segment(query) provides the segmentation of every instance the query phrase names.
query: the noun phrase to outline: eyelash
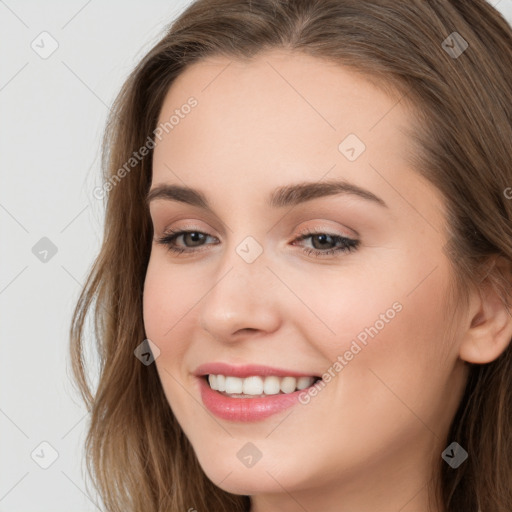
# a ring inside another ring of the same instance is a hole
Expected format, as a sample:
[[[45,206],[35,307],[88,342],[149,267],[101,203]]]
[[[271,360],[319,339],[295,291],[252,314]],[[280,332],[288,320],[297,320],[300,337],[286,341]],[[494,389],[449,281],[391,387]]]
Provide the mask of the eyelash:
[[[338,235],[332,234],[322,231],[313,229],[301,232],[294,242],[306,239],[316,235],[326,235],[332,239],[334,243],[341,243],[341,246],[322,251],[314,248],[303,248],[304,253],[317,257],[324,257],[338,253],[348,253],[357,250],[360,244],[359,240],[352,239]],[[197,230],[174,230],[170,229],[164,236],[156,240],[157,243],[164,246],[170,251],[176,254],[200,252],[194,249],[188,248],[179,248],[172,244],[179,236],[191,233],[199,233],[208,236],[207,234]]]

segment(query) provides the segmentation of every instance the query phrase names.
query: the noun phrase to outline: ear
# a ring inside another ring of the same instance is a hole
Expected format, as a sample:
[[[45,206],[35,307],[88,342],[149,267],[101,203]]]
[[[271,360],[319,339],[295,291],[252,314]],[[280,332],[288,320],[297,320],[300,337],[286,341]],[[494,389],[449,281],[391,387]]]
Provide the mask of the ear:
[[[470,303],[469,315],[470,325],[464,335],[460,345],[459,354],[460,358],[470,363],[483,364],[491,362],[498,358],[506,349],[512,340],[512,313],[490,277],[486,277],[472,297]],[[512,281],[510,277],[510,263],[502,258],[493,262],[490,273],[497,273],[504,277],[510,292]]]

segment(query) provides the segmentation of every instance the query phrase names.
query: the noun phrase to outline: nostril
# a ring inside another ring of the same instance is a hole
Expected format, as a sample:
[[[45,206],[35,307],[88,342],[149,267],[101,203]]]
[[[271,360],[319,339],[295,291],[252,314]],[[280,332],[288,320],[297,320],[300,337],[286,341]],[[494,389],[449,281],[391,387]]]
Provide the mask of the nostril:
[[[258,329],[252,328],[242,328],[237,331],[237,333],[253,332],[258,331]]]

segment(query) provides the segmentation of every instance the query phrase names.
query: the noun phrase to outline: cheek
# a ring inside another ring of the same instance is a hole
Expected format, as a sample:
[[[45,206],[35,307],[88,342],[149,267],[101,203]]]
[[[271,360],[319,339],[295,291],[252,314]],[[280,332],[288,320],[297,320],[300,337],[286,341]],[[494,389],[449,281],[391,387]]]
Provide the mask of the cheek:
[[[190,336],[187,330],[194,313],[192,306],[197,300],[197,292],[190,286],[184,286],[183,275],[175,270],[171,271],[167,265],[157,257],[152,256],[149,263],[144,284],[143,301],[143,317],[146,336],[158,346],[160,354],[155,363],[162,384],[162,388],[167,400],[180,424],[188,431],[187,415],[200,414],[191,405],[189,395],[183,392],[183,382],[187,377],[184,362],[189,345]]]
[[[155,339],[160,338],[165,331],[166,327],[166,305],[172,295],[172,289],[168,287],[165,276],[158,272],[157,266],[150,260],[147,271],[144,284],[143,301],[143,317],[146,334],[150,339]]]
[[[458,356],[446,334],[444,300],[446,295],[449,276],[448,268],[439,266],[436,271],[424,280],[417,278],[417,272],[405,273],[393,289],[384,282],[381,289],[380,298],[365,302],[364,298],[372,295],[364,292],[359,298],[358,306],[353,308],[352,340],[363,334],[367,342],[366,346],[360,343],[361,350],[350,364],[351,378],[347,378],[345,391],[350,395],[368,397],[365,405],[392,428],[395,419],[412,417],[410,411],[414,411],[426,424],[434,427],[438,425],[452,369]],[[386,308],[399,303],[400,307],[394,314],[386,314]],[[355,416],[364,417],[364,407],[355,412]],[[378,320],[381,313],[389,317],[388,322]],[[429,273],[423,272],[422,279]],[[377,289],[374,294],[379,295]]]
[[[417,266],[397,266],[395,272],[390,265],[387,272],[369,272],[364,280],[361,275],[339,280],[335,288],[326,281],[322,293],[308,294],[309,304],[317,304],[319,316],[337,333],[326,335],[326,328],[321,325],[315,333],[309,332],[310,339],[330,363],[326,371],[330,375],[328,385],[305,406],[318,410],[328,410],[329,414],[310,420],[317,423],[310,430],[325,433],[326,443],[332,443],[337,437],[365,441],[368,453],[379,453],[384,445],[396,448],[408,435],[411,439],[429,433],[427,425],[435,431],[442,423],[446,409],[446,394],[449,389],[450,367],[456,358],[454,351],[448,359],[443,320],[445,312],[442,301],[447,290],[449,272],[447,267],[440,265],[435,272],[421,282],[433,267],[426,262],[427,271]],[[302,427],[290,425],[286,435],[300,435]],[[352,449],[346,448],[339,456],[350,458]],[[375,425],[379,425],[380,439],[375,436]]]
[[[354,346],[354,352],[358,351],[355,341],[364,349],[370,346],[372,341],[387,337],[385,333],[391,331],[390,326],[401,322],[399,317],[403,316],[405,281],[396,276],[397,271],[389,266],[385,271],[381,261],[380,267],[369,269],[349,265],[331,272],[319,271],[287,274],[288,281],[309,308],[297,300],[291,300],[296,311],[288,311],[292,318],[298,318],[308,340],[316,346],[325,355],[327,360],[335,361],[338,355],[342,355]]]
[[[146,336],[158,345],[164,360],[166,355],[173,354],[183,349],[180,345],[180,339],[185,341],[185,337],[175,335],[188,323],[190,314],[193,314],[192,306],[197,299],[193,300],[197,293],[193,286],[185,286],[179,272],[175,271],[171,272],[168,267],[160,258],[152,256],[148,266],[144,285],[143,302],[143,316]],[[173,339],[172,346],[167,340]],[[187,322],[181,321],[186,318]]]
[[[348,269],[338,276],[327,276],[313,280],[309,277],[302,276],[303,293],[317,319],[311,315],[308,337],[330,362],[330,373],[336,376],[350,367],[351,379],[336,379],[359,395],[366,386],[366,396],[371,396],[372,386],[382,386],[378,376],[398,392],[417,401],[426,382],[432,383],[430,397],[435,400],[435,394],[444,384],[457,357],[453,341],[448,338],[446,331],[446,309],[445,302],[451,275],[448,263],[441,256],[417,257],[403,255],[399,257],[382,258],[363,269]],[[430,393],[423,391],[425,397]]]

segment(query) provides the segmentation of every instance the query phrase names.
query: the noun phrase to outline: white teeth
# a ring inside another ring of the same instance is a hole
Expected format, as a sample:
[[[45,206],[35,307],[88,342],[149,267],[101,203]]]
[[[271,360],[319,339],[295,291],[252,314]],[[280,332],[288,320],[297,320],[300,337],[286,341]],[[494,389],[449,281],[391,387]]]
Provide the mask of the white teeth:
[[[264,379],[263,386],[263,390],[264,394],[271,395],[278,394],[280,391],[280,381],[278,377],[274,376],[269,376]]]
[[[287,394],[299,390],[305,389],[311,386],[316,379],[313,377],[301,377],[297,378],[289,376],[280,378],[276,376],[252,376],[245,378],[240,378],[231,376],[217,375],[208,375],[208,381],[212,390],[216,390],[231,395],[247,395],[251,396],[268,395],[273,395],[281,393]]]
[[[299,377],[297,380],[297,389],[300,390],[310,387],[314,380],[312,377]],[[219,379],[220,375],[216,377]]]
[[[225,392],[228,394],[241,394],[243,390],[243,379],[231,376],[226,376],[225,379]]]
[[[263,394],[263,379],[258,376],[252,376],[247,378],[243,379],[243,394],[258,395]]]
[[[217,375],[217,385],[216,389],[221,392],[225,391],[226,387],[225,386],[225,376],[223,375]]]
[[[284,393],[290,393],[295,391],[297,381],[295,377],[285,377],[281,380],[280,387],[281,391]]]

